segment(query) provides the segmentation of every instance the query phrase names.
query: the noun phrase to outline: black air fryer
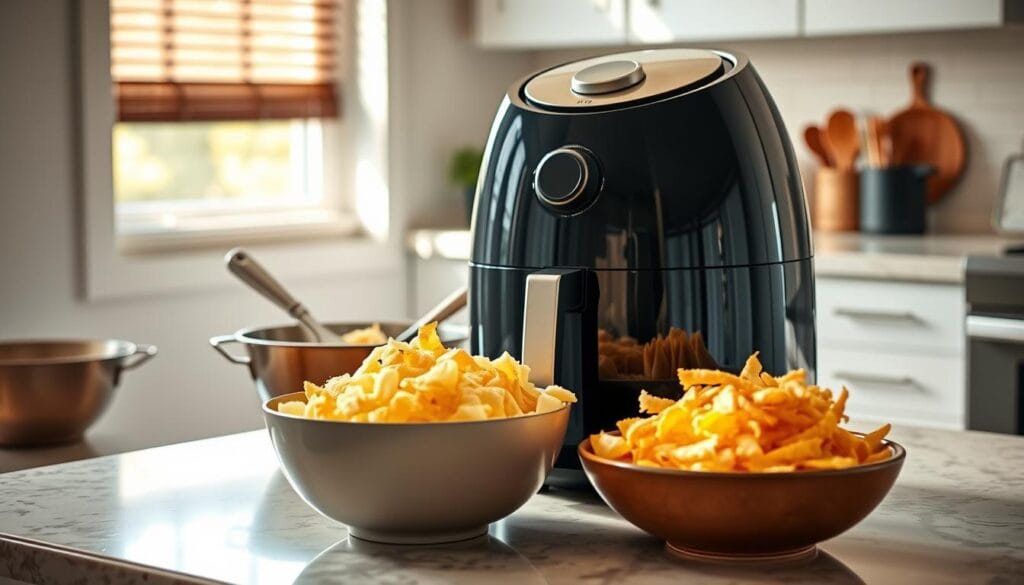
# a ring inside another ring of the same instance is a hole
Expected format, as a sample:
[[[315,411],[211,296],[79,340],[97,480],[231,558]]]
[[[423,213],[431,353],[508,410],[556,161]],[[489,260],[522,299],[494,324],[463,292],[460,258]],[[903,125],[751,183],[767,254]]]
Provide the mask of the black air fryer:
[[[804,367],[813,380],[815,364],[814,285],[810,231],[796,160],[782,120],[761,79],[744,55],[704,50],[662,49],[615,54],[570,63],[529,76],[513,85],[500,106],[486,149],[474,212],[470,277],[471,340],[473,352],[494,357],[506,350],[530,366],[536,384],[558,383],[574,391],[581,400],[573,409],[566,443],[556,468],[579,469],[575,446],[590,433],[613,428],[617,420],[638,414],[637,398],[641,389],[673,398],[681,394],[674,371],[680,367],[714,367],[737,372],[755,350],[769,373]]]

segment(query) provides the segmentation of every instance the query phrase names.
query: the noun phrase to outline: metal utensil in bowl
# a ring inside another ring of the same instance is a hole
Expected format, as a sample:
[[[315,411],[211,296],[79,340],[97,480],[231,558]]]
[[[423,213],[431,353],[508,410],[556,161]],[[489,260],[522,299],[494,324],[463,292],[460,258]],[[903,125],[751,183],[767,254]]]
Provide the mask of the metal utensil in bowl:
[[[395,337],[398,341],[408,342],[417,335],[418,331],[422,326],[434,321],[442,322],[466,306],[468,302],[468,286],[460,286]]]
[[[309,342],[298,325],[242,329],[233,334],[212,337],[209,344],[232,363],[248,366],[261,400],[301,390],[305,380],[320,384],[331,377],[355,371],[372,350],[375,345],[330,344]],[[441,324],[437,331],[446,348],[466,342],[468,335],[467,328]],[[372,323],[327,323],[329,329],[339,335],[355,329],[369,327]],[[387,336],[394,337],[408,327],[408,322],[382,322],[380,327]],[[226,346],[233,343],[243,344],[246,355],[233,354]]]
[[[307,308],[290,294],[284,286],[247,252],[240,248],[234,248],[225,255],[226,268],[243,282],[295,318],[302,327],[308,341],[328,343],[344,343],[342,339],[314,318]]]
[[[108,405],[123,371],[134,369],[157,354],[155,346],[116,340],[34,340],[0,342],[0,445],[35,445],[71,442],[81,439],[85,431],[103,412]]]
[[[569,405],[551,412],[490,420],[424,423],[362,423],[309,419],[277,412],[279,403],[306,399],[304,392],[298,392],[265,401],[263,408],[265,421],[282,469],[295,491],[311,506],[325,516],[348,525],[350,535],[366,540],[402,544],[421,544],[464,540],[486,534],[488,524],[507,516],[524,504],[541,486],[560,451],[569,418]]]

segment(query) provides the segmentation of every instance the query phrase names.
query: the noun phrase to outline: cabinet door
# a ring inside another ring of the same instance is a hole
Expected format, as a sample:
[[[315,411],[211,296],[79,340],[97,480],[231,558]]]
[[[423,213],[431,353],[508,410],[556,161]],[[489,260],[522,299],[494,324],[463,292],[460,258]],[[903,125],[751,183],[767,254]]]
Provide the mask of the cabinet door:
[[[824,346],[819,348],[818,363],[818,383],[837,392],[843,387],[849,388],[848,413],[852,421],[862,419],[936,428],[964,429],[966,418],[966,399],[964,361],[925,354],[903,353],[897,350],[850,350]]]
[[[838,344],[852,347],[870,349],[882,346],[903,348],[924,353],[942,352],[962,359],[965,335],[964,324],[966,313],[963,288],[959,285],[876,281],[852,279],[818,278],[816,283],[818,337],[820,344]]]
[[[799,0],[718,0],[714,2],[703,0],[629,0],[630,41],[640,43],[657,43],[698,40],[782,37],[796,37],[799,31]]]
[[[474,0],[476,42],[485,47],[519,47],[528,48],[623,44],[626,40],[625,19],[625,0]]]
[[[1003,22],[1003,0],[805,0],[804,31],[807,36],[822,35],[952,29],[1000,26]]]

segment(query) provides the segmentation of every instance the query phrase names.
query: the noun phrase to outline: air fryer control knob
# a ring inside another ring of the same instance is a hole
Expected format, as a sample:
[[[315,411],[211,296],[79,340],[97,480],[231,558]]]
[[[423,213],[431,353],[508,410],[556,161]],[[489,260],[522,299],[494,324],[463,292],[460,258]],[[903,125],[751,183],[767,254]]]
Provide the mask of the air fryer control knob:
[[[534,172],[533,186],[538,199],[550,209],[564,213],[573,213],[587,207],[596,197],[600,188],[601,181],[599,165],[591,152],[579,146],[564,146],[549,152],[540,160]]]

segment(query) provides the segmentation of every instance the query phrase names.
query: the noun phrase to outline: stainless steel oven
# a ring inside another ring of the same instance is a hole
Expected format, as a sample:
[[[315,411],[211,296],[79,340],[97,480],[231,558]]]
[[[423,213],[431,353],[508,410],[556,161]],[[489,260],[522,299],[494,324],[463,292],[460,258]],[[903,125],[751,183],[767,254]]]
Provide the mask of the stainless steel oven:
[[[965,284],[968,313],[966,318],[968,395],[967,420],[969,429],[1024,435],[1024,255],[1008,254],[1004,256],[984,257],[971,257],[967,259]]]

